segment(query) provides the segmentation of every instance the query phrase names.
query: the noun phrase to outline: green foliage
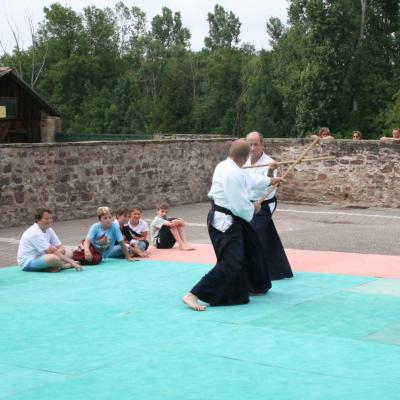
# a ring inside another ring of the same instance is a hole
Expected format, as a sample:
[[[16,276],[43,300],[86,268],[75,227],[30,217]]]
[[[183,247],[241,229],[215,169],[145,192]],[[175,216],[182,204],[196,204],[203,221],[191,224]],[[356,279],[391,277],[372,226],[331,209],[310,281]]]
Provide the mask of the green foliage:
[[[207,20],[209,24],[209,36],[205,38],[204,42],[207,48],[211,50],[215,50],[221,48],[229,48],[239,43],[240,28],[241,24],[238,18],[231,12],[226,12],[224,8],[217,4],[214,8],[214,13],[208,13],[208,17]]]
[[[364,15],[360,0],[342,0],[332,1],[314,0],[310,1],[291,0],[289,10],[290,27],[282,31],[276,20],[268,29],[273,35],[273,52],[277,70],[276,80],[284,99],[284,103],[289,105],[291,115],[295,115],[294,130],[298,136],[314,131],[320,126],[330,126],[333,132],[343,132],[358,129],[363,131],[363,137],[376,137],[380,130],[379,115],[390,103],[396,87],[394,83],[394,66],[398,63],[399,3],[391,0],[371,1],[364,0],[366,6]]]
[[[197,98],[194,109],[193,122],[195,131],[206,133],[220,133],[233,134],[235,126],[236,116],[236,104],[240,91],[241,59],[242,53],[237,49],[221,48],[211,53],[203,52],[202,57],[202,81],[199,89],[200,93]]]
[[[161,132],[170,133],[189,132],[191,128],[190,121],[194,98],[193,83],[191,76],[191,70],[190,55],[184,51],[180,51],[173,55],[167,62],[161,84],[158,116],[160,117],[156,130]]]
[[[83,21],[80,15],[76,13],[71,7],[65,7],[58,3],[54,3],[49,7],[44,7],[44,20],[39,24],[38,37],[39,42],[48,46],[49,50],[48,62],[51,63],[56,60],[65,59],[78,52],[85,47],[84,41],[85,39]]]
[[[188,29],[183,27],[180,13],[175,11],[174,15],[171,10],[166,7],[162,7],[162,15],[157,15],[153,18],[152,23],[152,35],[161,42],[161,43],[166,49],[176,46],[188,47],[191,35]]]
[[[381,126],[389,131],[389,129],[400,126],[400,89],[393,97],[393,102],[382,114],[378,116],[379,121],[381,122]]]
[[[362,130],[364,138],[376,138],[384,131],[400,124],[400,3],[396,0],[289,0],[288,25],[276,18],[271,18],[265,24],[272,48],[258,52],[248,43],[238,46],[241,24],[238,17],[217,4],[208,15],[209,32],[203,50],[194,53],[190,49],[190,32],[182,23],[181,14],[165,7],[152,20],[148,30],[146,13],[137,7],[129,7],[120,1],[112,8],[85,7],[81,14],[56,2],[44,8],[44,16],[29,48],[23,49],[16,47],[11,54],[4,54],[0,60],[1,64],[10,66],[62,113],[64,131],[79,133],[150,134],[155,132],[176,133],[226,133],[241,136],[252,130],[259,130],[267,136],[304,136],[315,132],[321,126],[329,126],[336,137],[349,137],[352,130]]]
[[[293,121],[290,120],[290,115],[285,116],[282,97],[277,87],[273,84],[272,73],[272,60],[271,53],[263,51],[259,57],[255,57],[246,65],[250,66],[247,78],[247,89],[244,94],[243,101],[244,118],[242,131],[245,133],[256,130],[266,135],[266,137],[283,137],[290,136],[290,128]]]

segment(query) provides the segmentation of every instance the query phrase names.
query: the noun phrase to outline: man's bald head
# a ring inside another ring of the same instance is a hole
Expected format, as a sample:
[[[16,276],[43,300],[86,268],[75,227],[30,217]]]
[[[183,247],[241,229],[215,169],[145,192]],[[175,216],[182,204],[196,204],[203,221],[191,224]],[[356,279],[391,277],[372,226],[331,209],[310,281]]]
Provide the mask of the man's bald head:
[[[246,161],[250,153],[250,148],[247,142],[243,139],[236,139],[231,145],[229,151],[229,156],[241,167]]]
[[[246,137],[246,140],[250,147],[251,161],[253,163],[257,162],[262,155],[264,150],[264,139],[262,134],[256,131],[251,131],[253,132],[248,133]]]
[[[256,131],[252,131],[246,135],[246,140],[250,140],[252,141],[257,140],[260,142],[258,143],[263,143],[264,139],[262,134],[261,133]]]

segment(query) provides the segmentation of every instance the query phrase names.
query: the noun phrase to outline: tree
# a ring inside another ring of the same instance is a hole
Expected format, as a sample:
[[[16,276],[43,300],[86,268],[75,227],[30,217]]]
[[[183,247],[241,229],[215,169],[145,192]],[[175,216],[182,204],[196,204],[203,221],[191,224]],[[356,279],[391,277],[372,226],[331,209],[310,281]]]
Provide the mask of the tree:
[[[81,16],[70,7],[65,7],[57,3],[53,3],[48,7],[44,7],[44,20],[39,24],[38,35],[38,43],[48,43],[49,53],[48,63],[52,64],[58,60],[70,57],[71,55],[79,53],[82,48],[84,40],[84,30]]]
[[[112,90],[105,88],[98,89],[94,87],[87,88],[87,95],[83,104],[82,108],[84,119],[75,118],[73,126],[69,129],[73,132],[100,133],[116,133],[121,134],[128,133],[132,134],[137,133],[142,134],[146,132],[148,119],[148,110],[142,100],[138,83],[134,76],[129,75],[120,77]]]
[[[272,53],[267,51],[262,51],[258,57],[253,57],[251,61],[246,65],[250,70],[247,77],[247,89],[243,97],[243,116],[242,133],[245,134],[253,130],[261,132],[269,137],[275,137],[290,136],[290,132],[293,122],[290,118],[290,116],[285,114],[283,103],[283,98],[278,89],[275,87],[272,75],[273,69],[272,59],[273,57]]]
[[[286,30],[285,26],[279,18],[271,17],[267,23],[266,25],[266,29],[267,33],[270,38],[269,42],[272,47],[275,47],[281,40]]]
[[[291,0],[289,7],[289,26],[283,30],[280,22],[270,20],[268,31],[272,38],[275,69],[274,80],[284,98],[285,109],[293,116],[295,130],[300,136],[315,130],[322,125],[328,125],[335,131],[343,132],[357,128],[368,134],[379,125],[378,119],[379,111],[395,93],[391,81],[393,77],[393,67],[398,59],[398,54],[395,50],[394,42],[398,40],[399,6],[398,2],[391,0],[372,1],[364,0],[311,1]]]
[[[203,51],[200,58],[201,74],[201,81],[193,112],[193,122],[196,132],[233,134],[237,123],[237,101],[241,92],[242,53],[239,49],[222,48],[211,52]]]
[[[171,10],[166,7],[162,7],[162,15],[156,15],[153,19],[151,23],[152,27],[152,33],[153,37],[159,40],[166,49],[176,46],[189,47],[190,43],[189,42],[191,35],[188,29],[183,27],[180,11],[173,14]]]
[[[111,9],[107,8],[102,10],[94,6],[89,6],[83,9],[84,16],[85,30],[86,37],[88,44],[88,51],[89,55],[101,58],[103,61],[112,60],[118,57],[118,33],[116,29],[116,23],[115,16]]]
[[[215,50],[221,48],[230,48],[239,43],[240,28],[241,24],[238,18],[230,11],[228,14],[222,6],[217,4],[214,8],[214,13],[208,13],[208,16],[207,20],[209,24],[209,36],[204,39],[205,47],[211,50]]]
[[[193,85],[190,56],[189,52],[177,50],[171,58],[169,58],[166,64],[162,79],[161,86],[159,106],[159,118],[158,130],[162,132],[190,132],[190,121],[193,103]]]

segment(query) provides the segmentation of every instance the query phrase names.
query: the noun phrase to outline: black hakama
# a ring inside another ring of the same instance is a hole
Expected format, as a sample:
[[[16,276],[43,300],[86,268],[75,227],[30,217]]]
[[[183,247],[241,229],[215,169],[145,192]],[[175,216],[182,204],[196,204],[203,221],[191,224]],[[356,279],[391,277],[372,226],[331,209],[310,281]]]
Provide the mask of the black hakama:
[[[249,303],[249,294],[265,294],[271,287],[271,282],[263,261],[261,244],[255,231],[247,221],[235,216],[227,209],[214,205],[208,215],[208,229],[217,259],[217,263],[190,291],[201,300],[213,306],[234,305]],[[212,226],[214,211],[219,211],[233,216],[233,224],[223,233]]]
[[[270,202],[276,201],[276,197],[272,199],[264,202],[263,201],[261,209],[253,218],[251,224],[257,233],[261,241],[263,254],[269,273],[271,280],[278,280],[293,277],[291,266],[284,250],[283,246],[272,219],[272,214],[269,205]]]

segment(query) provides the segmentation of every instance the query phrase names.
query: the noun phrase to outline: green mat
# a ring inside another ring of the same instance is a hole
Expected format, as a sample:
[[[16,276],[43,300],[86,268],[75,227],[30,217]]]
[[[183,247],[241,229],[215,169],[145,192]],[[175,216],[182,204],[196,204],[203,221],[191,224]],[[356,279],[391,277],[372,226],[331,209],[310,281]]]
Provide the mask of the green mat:
[[[297,273],[294,279],[275,282],[267,296],[253,298],[250,305],[210,308],[205,312],[193,312],[184,306],[180,299],[211,266],[146,260],[135,263],[118,260],[110,260],[97,267],[86,267],[82,274],[71,270],[56,274],[25,273],[16,268],[0,269],[0,399],[46,400],[55,399],[138,399],[142,400],[275,399],[311,400],[350,399],[400,399],[400,343],[398,337],[400,326],[400,281],[351,276],[309,273]]]

